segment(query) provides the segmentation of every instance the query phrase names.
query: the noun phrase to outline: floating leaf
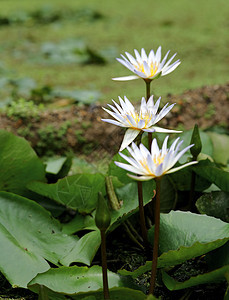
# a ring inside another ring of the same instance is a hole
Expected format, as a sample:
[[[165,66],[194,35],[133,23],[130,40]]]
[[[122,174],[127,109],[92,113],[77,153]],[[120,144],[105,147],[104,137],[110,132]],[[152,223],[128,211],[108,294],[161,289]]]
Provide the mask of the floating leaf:
[[[49,212],[35,202],[17,195],[5,192],[0,192],[0,241],[1,245],[0,266],[1,271],[13,286],[14,285],[22,287],[26,287],[28,282],[38,273],[44,272],[50,268],[46,260],[58,265],[60,259],[72,250],[78,239],[77,237],[71,237],[61,232],[61,227],[58,221],[52,218]]]
[[[198,285],[200,284],[213,283],[224,280],[225,276],[224,274],[228,272],[229,272],[229,265],[228,265],[214,271],[203,274],[193,277],[192,277],[188,280],[181,282],[177,281],[167,274],[166,272],[162,271],[162,278],[164,283],[169,290],[178,290]]]
[[[134,290],[126,287],[116,287],[118,288],[113,288],[109,289],[110,296],[110,300],[144,300],[148,299],[144,293],[138,290]],[[103,300],[104,298],[103,292],[101,291],[99,292],[87,293],[87,295],[91,295],[86,297],[83,295],[72,296],[73,299],[91,300]],[[149,298],[149,300],[156,300],[156,298]]]
[[[1,168],[0,175],[0,190],[4,190],[25,196],[30,194],[26,187],[28,183],[34,180],[41,181],[45,182],[45,168],[43,164],[29,144],[25,139],[16,136],[9,132],[0,129],[0,164]]]
[[[229,240],[229,224],[215,218],[203,215],[198,215],[190,212],[172,211],[168,214],[161,214],[160,223],[160,240],[159,245],[161,254],[158,259],[158,268],[176,265],[181,263],[189,259],[202,255],[222,246]],[[145,265],[140,267],[133,272],[125,271],[127,270],[120,270],[119,273],[123,275],[129,275],[134,278],[150,270],[153,262],[148,261]],[[153,242],[153,227],[149,231],[149,240]]]
[[[102,268],[99,266],[92,266],[91,268],[85,267],[71,266],[73,267],[62,267],[48,270],[46,273],[39,274],[29,283],[30,289],[37,292],[38,285],[42,285],[53,291],[60,293],[71,295],[75,295],[84,293],[88,293],[98,291],[98,292],[103,290],[102,273]],[[108,271],[108,280],[109,288],[111,289],[115,287],[137,287],[130,279],[119,277],[121,276],[110,271]],[[87,296],[87,294],[84,295]]]
[[[180,170],[177,172],[167,175],[168,176],[171,178],[176,188],[180,191],[190,191],[191,178],[192,174],[192,169],[190,168],[185,168],[181,170]],[[208,188],[211,184],[212,183],[208,180],[198,175],[196,175],[195,187],[195,191],[202,191]]]
[[[96,207],[98,196],[98,192],[102,192],[105,193],[105,180],[103,175],[98,173],[96,174],[78,174],[71,176],[66,177],[57,181],[56,183],[52,184],[47,184],[39,182],[33,182],[28,185],[29,189],[39,194],[54,200],[68,207],[76,210],[82,213],[90,213]]]
[[[226,192],[229,192],[229,172],[222,170],[215,165],[215,164],[211,162],[207,159],[207,160],[201,161],[196,165],[191,167],[193,168],[194,172],[208,180],[216,185],[222,190]]]
[[[173,181],[172,180],[169,176],[163,176],[161,184],[160,206],[160,211],[166,213],[170,211],[170,210],[174,208],[177,200],[177,191]]]
[[[72,164],[72,157],[57,157],[55,158],[50,158],[45,162],[46,166],[46,175],[48,179],[49,182],[55,182],[59,179],[64,177],[67,176]]]
[[[183,282],[179,282],[174,279],[165,272],[162,273],[163,282],[164,282],[167,288],[171,290],[175,290],[182,289],[201,284],[212,283],[213,281],[213,283],[224,280],[229,271],[229,243],[228,241],[225,245],[207,254],[205,258],[209,266],[210,270],[210,272],[191,277],[191,278]]]
[[[213,147],[212,142],[209,136],[204,132],[200,130],[199,131],[200,137],[202,145],[202,148],[201,153],[208,154],[206,155],[212,156],[213,152]],[[181,134],[180,133],[180,138],[184,141],[182,145],[182,148],[184,148],[191,144],[190,143],[192,135],[192,129],[187,131],[186,131]],[[191,156],[190,152],[190,150],[183,155],[179,161],[181,163],[187,162],[186,161],[189,156]]]
[[[64,265],[70,266],[69,265],[74,262],[78,262],[83,263],[87,265],[90,265],[100,245],[101,241],[100,236],[100,232],[99,230],[95,230],[88,233],[81,237],[75,245],[75,247],[71,249],[71,250],[66,256],[62,258],[60,262]]]
[[[229,159],[229,150],[228,152],[229,146],[229,136],[225,134],[221,134],[214,132],[207,132],[207,133],[211,139],[213,144],[213,157],[216,163],[220,163],[226,165]]]
[[[219,191],[215,191],[215,192],[208,193],[203,195],[197,200],[196,205],[197,208],[200,213],[210,215],[208,216],[213,216],[222,220],[226,222],[229,222],[229,193]]]

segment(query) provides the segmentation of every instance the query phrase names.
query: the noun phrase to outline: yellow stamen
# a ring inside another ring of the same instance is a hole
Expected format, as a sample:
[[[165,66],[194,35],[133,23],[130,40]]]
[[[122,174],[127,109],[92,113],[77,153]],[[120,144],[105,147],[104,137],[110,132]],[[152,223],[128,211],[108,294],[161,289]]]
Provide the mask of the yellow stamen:
[[[152,118],[151,114],[148,112],[147,114],[143,115],[142,113],[140,114],[136,112],[129,114],[134,120],[136,123],[137,125],[141,120],[145,120],[145,124],[143,128],[142,126],[142,129],[145,129],[149,127],[148,125]],[[127,117],[126,118],[127,122],[129,123],[132,128],[134,128],[131,126],[133,126]],[[140,128],[135,127],[138,129]]]
[[[153,61],[150,65],[150,72],[151,70],[149,78],[150,77],[151,77],[155,75],[158,69],[158,65],[157,63],[153,63]],[[139,63],[137,64],[139,65],[135,65],[135,68],[139,71],[145,74],[146,74],[144,67],[144,65]]]
[[[156,165],[160,165],[164,160],[165,155],[161,156],[161,152],[158,156],[155,155],[153,159],[153,160]]]

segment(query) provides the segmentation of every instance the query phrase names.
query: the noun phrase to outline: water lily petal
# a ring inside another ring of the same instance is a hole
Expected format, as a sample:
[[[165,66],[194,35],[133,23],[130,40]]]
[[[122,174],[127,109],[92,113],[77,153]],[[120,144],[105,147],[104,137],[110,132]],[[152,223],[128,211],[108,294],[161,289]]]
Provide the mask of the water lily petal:
[[[175,168],[173,168],[166,172],[168,174],[170,174],[180,170],[186,167],[191,165],[196,164],[199,162],[197,161],[193,161],[191,162],[190,162]]]
[[[139,76],[133,75],[128,76],[118,77],[112,78],[112,80],[117,81],[127,81],[132,80],[139,79]]]
[[[136,138],[140,131],[138,130],[130,129],[129,127],[125,133],[120,149],[121,152],[124,149]]]
[[[127,174],[130,178],[140,181],[147,181],[152,179],[156,177],[154,176],[143,176],[145,175],[141,176],[136,176],[131,174]]]
[[[181,133],[182,131],[173,130],[167,129],[166,129],[159,127],[153,126],[153,127],[155,130],[155,132],[166,133]]]

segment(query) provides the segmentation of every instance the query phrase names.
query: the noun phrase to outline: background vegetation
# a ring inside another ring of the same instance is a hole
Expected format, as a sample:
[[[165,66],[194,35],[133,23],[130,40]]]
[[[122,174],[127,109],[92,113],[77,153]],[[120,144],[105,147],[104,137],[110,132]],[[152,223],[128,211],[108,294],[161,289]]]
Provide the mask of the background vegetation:
[[[131,73],[114,59],[126,51],[132,53],[135,48],[139,50],[143,47],[148,51],[162,45],[163,56],[169,48],[172,54],[176,52],[182,63],[177,70],[162,80],[158,81],[154,91],[157,95],[165,95],[169,93],[179,93],[185,90],[211,84],[225,83],[228,78],[228,48],[229,44],[228,27],[229,2],[225,0],[171,1],[167,0],[161,1],[146,0],[142,2],[136,0],[128,1],[117,0],[113,1],[99,0],[78,1],[72,0],[65,1],[57,0],[53,1],[1,0],[0,23],[0,61],[1,87],[5,84],[4,78],[16,79],[29,78],[34,80],[40,88],[47,85],[69,90],[77,89],[90,90],[96,90],[102,93],[99,100],[105,103],[120,96],[126,95],[131,99],[139,99],[142,95],[142,82],[136,81],[129,84],[113,82],[110,78],[129,74]]]

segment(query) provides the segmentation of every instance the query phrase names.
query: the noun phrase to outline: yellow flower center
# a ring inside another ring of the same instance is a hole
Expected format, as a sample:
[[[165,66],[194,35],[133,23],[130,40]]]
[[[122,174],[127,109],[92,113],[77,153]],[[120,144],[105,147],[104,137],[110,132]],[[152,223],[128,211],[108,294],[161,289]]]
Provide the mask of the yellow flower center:
[[[152,118],[152,117],[151,113],[147,112],[147,113],[143,115],[141,112],[140,114],[137,112],[132,113],[128,114],[133,118],[136,123],[136,126],[141,120],[145,120],[145,125],[141,129],[145,129],[148,128],[148,125]],[[129,123],[132,128],[135,128],[131,123],[127,117],[126,118],[127,122]],[[136,129],[139,129],[139,128],[136,127]]]
[[[144,160],[139,161],[142,166],[146,171],[148,175],[150,175],[154,176],[156,175],[152,173],[148,165],[147,166],[147,162],[146,159],[142,159]],[[164,161],[165,155],[162,156],[161,153],[157,156],[155,155],[153,159],[154,162],[157,167],[159,165]]]
[[[165,155],[162,156],[161,153],[157,156],[155,155],[153,159],[153,160],[155,164],[155,165],[159,165],[164,161]]]
[[[150,69],[150,76],[147,77],[151,77],[155,75],[158,69],[158,63],[153,63],[153,62],[149,65]],[[143,64],[139,63],[137,64],[139,65],[135,65],[135,68],[139,71],[145,74],[146,74],[145,69]]]

